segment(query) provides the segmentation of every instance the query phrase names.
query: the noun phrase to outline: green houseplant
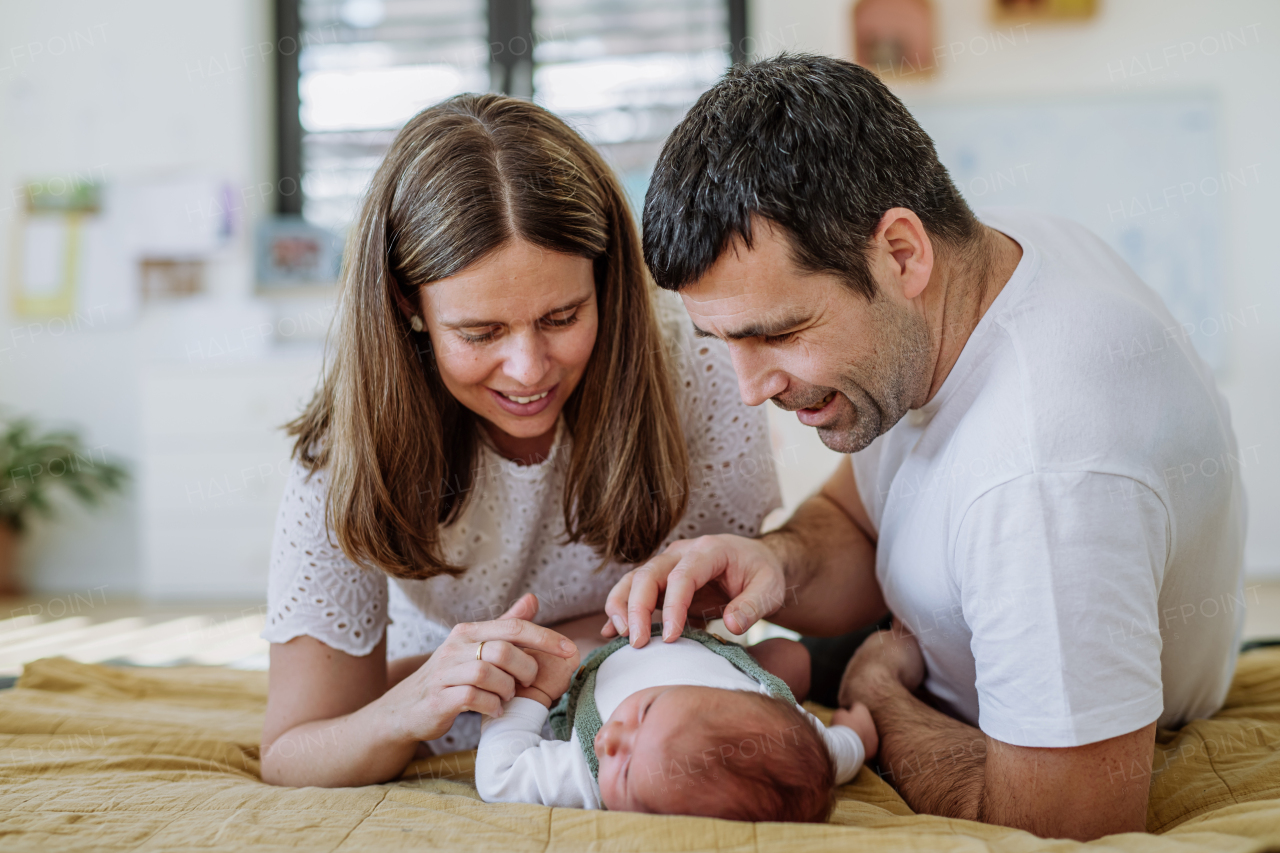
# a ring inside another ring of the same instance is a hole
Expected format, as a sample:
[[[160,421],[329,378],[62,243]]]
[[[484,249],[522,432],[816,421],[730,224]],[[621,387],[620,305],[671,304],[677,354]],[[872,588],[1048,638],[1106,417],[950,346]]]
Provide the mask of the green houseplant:
[[[89,506],[98,505],[107,495],[120,491],[129,474],[122,464],[107,457],[102,447],[88,448],[76,432],[69,430],[41,430],[31,419],[16,418],[0,421],[0,597],[20,594],[16,571],[16,547],[19,536],[36,514],[51,518],[57,512],[52,496],[61,490]]]

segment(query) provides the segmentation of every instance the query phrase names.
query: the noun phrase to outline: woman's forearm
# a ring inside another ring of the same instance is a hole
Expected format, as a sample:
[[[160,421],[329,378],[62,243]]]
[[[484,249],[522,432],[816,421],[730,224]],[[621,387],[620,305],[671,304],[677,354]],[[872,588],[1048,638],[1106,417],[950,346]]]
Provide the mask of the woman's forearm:
[[[262,779],[276,785],[336,787],[380,783],[396,778],[413,758],[421,742],[441,737],[463,710],[500,715],[502,700],[511,696],[513,684],[536,684],[542,666],[534,654],[578,662],[574,646],[560,634],[527,621],[536,615],[536,598],[527,594],[498,620],[480,623],[459,623],[429,657],[401,660],[396,667],[396,683],[389,685],[385,634],[367,655],[349,655],[307,635],[272,644],[269,694],[262,736]],[[477,662],[477,652],[485,648],[484,663]],[[495,643],[490,657],[486,642]]]
[[[385,719],[380,702],[376,701],[352,713],[331,719],[316,720],[300,724],[284,732],[271,743],[263,745],[262,777],[267,783],[285,786],[350,787],[384,782],[397,778],[414,757],[418,742],[396,737],[394,721]]]

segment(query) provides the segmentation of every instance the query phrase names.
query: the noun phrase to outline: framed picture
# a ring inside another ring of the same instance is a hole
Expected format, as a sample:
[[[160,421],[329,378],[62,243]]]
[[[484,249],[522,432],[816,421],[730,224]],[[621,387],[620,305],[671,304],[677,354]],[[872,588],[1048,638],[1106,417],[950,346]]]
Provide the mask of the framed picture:
[[[852,8],[855,61],[889,83],[905,80],[923,80],[932,76],[936,69],[934,52],[935,38],[934,13],[930,0],[860,0]]]
[[[273,217],[258,224],[255,236],[255,261],[257,286],[260,292],[275,292],[332,287],[336,284],[340,270],[342,249],[338,237],[328,230],[309,224],[299,217]]]
[[[1090,19],[1096,16],[1100,0],[992,0],[992,16],[999,21],[1077,21]]]

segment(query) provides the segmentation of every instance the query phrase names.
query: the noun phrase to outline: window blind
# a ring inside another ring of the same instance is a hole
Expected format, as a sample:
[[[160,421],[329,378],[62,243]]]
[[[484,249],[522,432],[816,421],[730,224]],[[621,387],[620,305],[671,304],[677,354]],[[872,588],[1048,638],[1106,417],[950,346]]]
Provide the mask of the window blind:
[[[635,206],[639,204],[663,141],[698,97],[722,75],[731,62],[730,5],[723,0],[535,0],[533,22],[535,41],[533,86],[534,100],[564,118],[604,153],[622,177]]]
[[[561,116],[601,150],[621,176],[634,205],[639,204],[662,142],[696,98],[722,74],[734,57],[731,35],[746,32],[743,0],[276,0],[297,5],[297,85],[297,138],[281,132],[281,145],[297,152],[296,168],[301,178],[301,212],[310,223],[342,232],[349,226],[372,175],[399,127],[420,109],[461,92],[500,90],[527,96]]]
[[[489,59],[486,0],[299,0],[299,118],[301,126],[303,214],[309,222],[341,232],[350,224],[373,173],[398,129],[421,109],[455,94],[489,89]]]

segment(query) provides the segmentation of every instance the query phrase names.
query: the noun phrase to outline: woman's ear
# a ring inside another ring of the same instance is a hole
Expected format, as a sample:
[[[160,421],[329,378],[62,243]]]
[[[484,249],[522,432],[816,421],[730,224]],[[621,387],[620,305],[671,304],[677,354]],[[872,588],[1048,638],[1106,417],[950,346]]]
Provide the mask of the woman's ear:
[[[888,281],[882,280],[882,285],[889,284],[907,300],[913,300],[922,294],[929,282],[934,262],[932,243],[919,217],[911,210],[904,208],[892,208],[883,215],[873,240],[881,250],[881,277],[887,275]]]
[[[403,315],[408,318],[415,331],[423,331],[422,309],[420,305],[416,305],[406,296],[398,286],[393,288],[393,293],[397,306]]]

